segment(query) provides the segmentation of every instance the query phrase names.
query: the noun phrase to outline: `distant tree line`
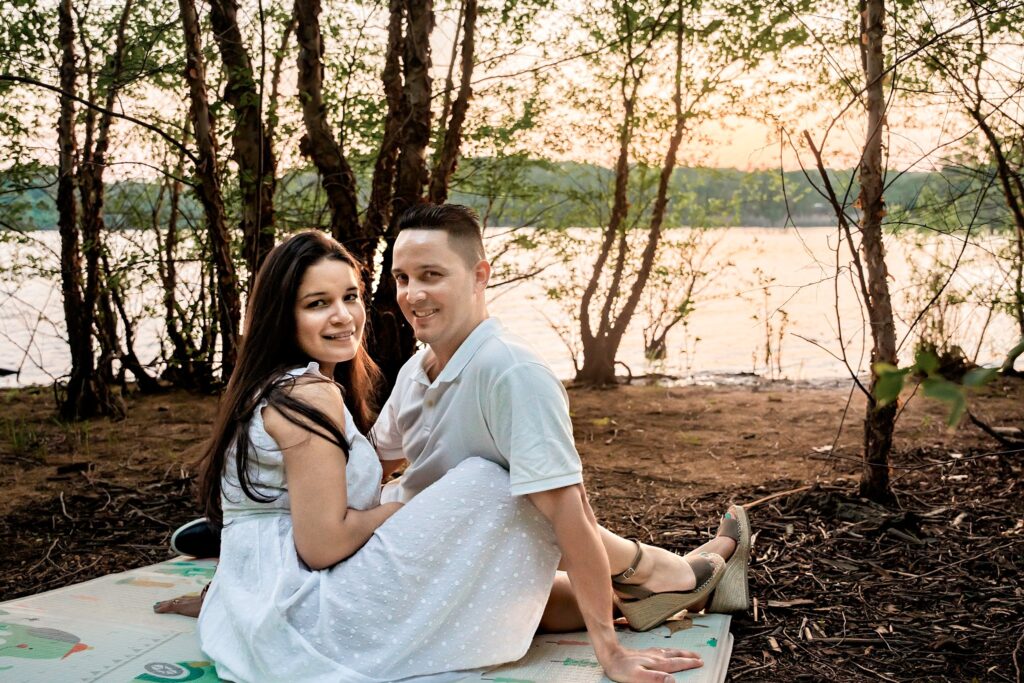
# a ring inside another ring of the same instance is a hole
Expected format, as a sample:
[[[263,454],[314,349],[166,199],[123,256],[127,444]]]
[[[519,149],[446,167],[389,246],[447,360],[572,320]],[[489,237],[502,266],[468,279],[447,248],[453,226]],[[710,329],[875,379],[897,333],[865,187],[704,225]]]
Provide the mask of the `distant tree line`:
[[[670,181],[665,219],[667,227],[817,227],[830,225],[836,219],[828,203],[814,191],[812,183],[799,171],[675,168]],[[458,175],[450,189],[449,201],[471,206],[479,212],[486,212],[490,227],[534,227],[538,228],[597,227],[583,202],[565,200],[577,192],[602,193],[613,176],[612,170],[592,164],[528,159],[515,162],[522,167],[517,174],[517,185],[497,205],[489,206],[489,198],[465,188]],[[947,208],[950,196],[967,197],[983,189],[984,176],[953,166],[942,172],[913,172],[900,175],[889,186],[887,203],[894,212],[916,212]],[[150,228],[139,220],[137,206],[150,204],[159,193],[161,182],[136,179],[106,182],[105,226],[112,230]],[[11,185],[13,192],[0,195],[0,208],[17,211],[24,226],[35,230],[56,230],[58,216],[52,186],[17,190],[15,183],[6,183],[0,170],[0,187]],[[275,203],[286,206],[313,205],[318,201],[315,169],[287,171],[275,190]],[[1001,197],[987,193],[975,223],[981,228],[1001,230],[1013,228]],[[463,168],[487,167],[498,172],[508,159],[467,157],[461,161]],[[198,200],[190,195],[181,198],[179,211],[197,221],[203,212]],[[828,171],[833,184],[842,185],[849,181],[848,171]],[[170,207],[163,207],[164,220]]]

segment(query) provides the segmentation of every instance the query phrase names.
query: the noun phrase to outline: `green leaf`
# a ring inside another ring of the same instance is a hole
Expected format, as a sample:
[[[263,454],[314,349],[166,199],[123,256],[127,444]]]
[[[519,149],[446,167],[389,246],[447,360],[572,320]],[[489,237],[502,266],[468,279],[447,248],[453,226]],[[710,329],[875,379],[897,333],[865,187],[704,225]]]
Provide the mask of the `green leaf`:
[[[929,377],[922,382],[922,388],[925,396],[938,400],[952,403],[963,396],[963,388],[950,381],[940,377]]]
[[[967,404],[963,387],[940,377],[929,377],[922,382],[923,394],[928,397],[950,404],[950,411],[947,417],[947,424],[951,427],[955,427],[960,421],[966,411]]]
[[[990,368],[978,367],[967,372],[964,376],[962,382],[965,387],[977,388],[983,386],[993,379],[998,372],[998,368]]]
[[[873,367],[877,377],[873,389],[874,397],[880,408],[896,401],[903,387],[905,376],[909,373],[910,368],[901,369],[886,363],[876,363]]]
[[[929,375],[934,374],[939,368],[939,359],[933,352],[926,350],[918,349],[915,355],[915,365],[922,374]]]

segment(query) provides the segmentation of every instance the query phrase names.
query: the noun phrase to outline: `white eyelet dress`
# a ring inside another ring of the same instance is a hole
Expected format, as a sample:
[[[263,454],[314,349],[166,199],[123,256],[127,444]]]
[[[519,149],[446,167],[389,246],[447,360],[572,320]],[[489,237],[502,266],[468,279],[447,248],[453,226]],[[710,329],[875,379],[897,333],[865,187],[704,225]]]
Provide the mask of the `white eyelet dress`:
[[[238,487],[233,457],[229,459],[222,482],[224,521],[220,562],[200,613],[198,629],[202,650],[214,662],[220,678],[240,683],[281,681],[373,683],[408,679],[437,681],[458,679],[448,673],[484,668],[520,658],[528,648],[542,614],[560,556],[551,526],[526,498],[510,496],[508,473],[500,466],[477,457],[466,460],[391,516],[358,552],[330,569],[311,571],[296,555],[282,455],[263,426],[261,403],[247,426],[252,443],[256,490],[275,499],[266,503],[249,500]],[[352,445],[346,467],[348,506],[365,510],[378,504],[382,468],[370,443],[358,432],[346,410],[346,437]],[[292,376],[319,372],[316,363],[288,372]]]

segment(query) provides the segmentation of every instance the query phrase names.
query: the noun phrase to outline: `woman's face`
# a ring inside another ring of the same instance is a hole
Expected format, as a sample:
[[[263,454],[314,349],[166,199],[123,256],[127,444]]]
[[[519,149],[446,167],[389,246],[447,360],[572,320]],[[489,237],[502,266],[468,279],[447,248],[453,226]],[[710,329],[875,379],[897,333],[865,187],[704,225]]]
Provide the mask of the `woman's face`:
[[[331,376],[337,363],[353,359],[360,345],[365,322],[365,310],[359,293],[359,281],[355,269],[343,261],[324,258],[317,262],[306,271],[299,287],[295,304],[295,316],[298,346],[308,356],[319,363],[321,373]]]

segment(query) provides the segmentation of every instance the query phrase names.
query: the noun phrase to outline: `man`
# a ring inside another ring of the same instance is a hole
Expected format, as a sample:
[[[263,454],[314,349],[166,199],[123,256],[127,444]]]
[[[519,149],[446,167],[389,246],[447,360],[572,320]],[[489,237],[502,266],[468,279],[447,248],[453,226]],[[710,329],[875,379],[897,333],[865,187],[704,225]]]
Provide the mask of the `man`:
[[[725,608],[746,608],[746,569],[750,530],[744,518],[723,525],[727,535],[720,535],[686,558],[616,536],[597,524],[582,484],[581,463],[574,446],[566,390],[545,363],[528,346],[487,315],[485,293],[491,269],[485,257],[480,225],[472,210],[457,205],[415,206],[400,217],[392,268],[400,308],[424,347],[405,364],[372,432],[384,469],[386,479],[408,461],[404,475],[386,486],[382,501],[407,501],[468,457],[484,457],[510,470],[510,495],[525,495],[551,523],[564,558],[540,626],[556,631],[587,629],[599,660],[609,677],[618,681],[670,681],[668,673],[701,665],[694,653],[634,651],[621,647],[612,625],[612,578],[618,591],[638,599],[620,604],[632,624],[650,629],[687,605],[693,608],[698,586],[708,593],[722,573],[696,554],[702,551],[729,558],[740,545],[727,570],[742,582],[743,595]],[[165,611],[182,611],[178,604]]]
[[[408,461],[404,474],[385,488],[383,500],[407,501],[467,457],[484,457],[510,470],[510,495],[526,495],[553,525],[568,574],[557,577],[543,625],[558,630],[586,627],[601,665],[613,680],[664,680],[663,673],[698,666],[699,660],[632,652],[620,647],[612,625],[611,572],[624,584],[642,585],[642,594],[693,591],[699,582],[689,561],[666,551],[623,539],[598,526],[582,485],[582,467],[574,446],[566,392],[551,370],[530,348],[487,315],[485,292],[491,270],[484,253],[480,224],[472,211],[464,206],[423,204],[407,211],[399,221],[392,266],[399,306],[424,348],[405,364],[372,432],[385,470],[385,479]],[[722,535],[701,549],[729,557],[737,546],[734,540]],[[671,612],[654,618],[660,624]]]

